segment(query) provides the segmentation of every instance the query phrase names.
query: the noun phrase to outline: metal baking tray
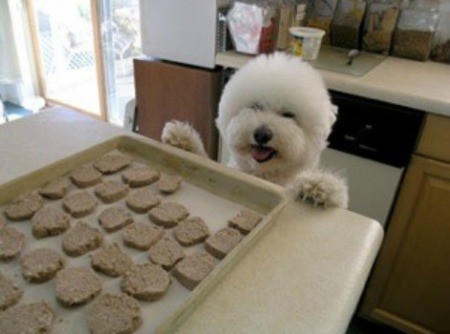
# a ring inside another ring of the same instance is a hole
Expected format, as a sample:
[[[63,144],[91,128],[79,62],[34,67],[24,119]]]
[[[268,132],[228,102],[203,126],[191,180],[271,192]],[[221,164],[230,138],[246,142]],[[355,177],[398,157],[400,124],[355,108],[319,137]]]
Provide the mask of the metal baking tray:
[[[184,179],[181,189],[174,194],[163,197],[163,201],[172,201],[185,205],[191,214],[204,218],[212,234],[227,225],[227,220],[244,207],[262,214],[264,218],[260,224],[235,247],[193,291],[186,289],[171,275],[172,282],[168,292],[161,300],[154,302],[139,301],[142,312],[143,323],[135,333],[170,333],[183,321],[208,294],[222,278],[272,225],[287,201],[283,188],[223,166],[215,162],[148,139],[135,136],[120,136],[104,142],[5,184],[0,185],[0,214],[3,214],[4,207],[11,199],[23,193],[36,190],[50,181],[68,174],[76,167],[91,163],[106,153],[117,151],[130,155],[133,159],[133,164],[145,164],[163,173],[178,174]],[[43,299],[49,302],[55,311],[53,326],[53,333],[88,333],[87,318],[91,303],[82,306],[71,308],[62,307],[56,300],[52,280],[39,284],[26,282],[22,277],[18,257],[11,262],[0,262],[0,271],[17,282],[24,292],[19,304]],[[65,255],[61,247],[62,235],[38,239],[32,237],[30,221],[14,222],[7,221],[8,225],[14,227],[24,233],[27,241],[22,254],[35,248],[46,247],[54,248],[64,255],[66,266],[83,266],[90,267],[90,253],[74,258]],[[104,234],[104,242],[108,243],[117,242],[121,248],[133,258],[134,263],[144,263],[149,261],[147,252],[134,250],[124,246],[122,240],[122,230],[112,233],[106,233],[97,222],[97,216],[108,206],[117,205],[125,207],[124,200],[105,205],[100,203],[93,214],[81,219],[71,219],[71,227],[77,220],[82,220],[93,226],[98,227]],[[120,292],[120,278],[111,278],[99,273],[102,280],[102,292]],[[130,211],[135,221],[149,221],[148,214],[137,215]],[[203,248],[202,244],[183,249],[189,254]],[[61,200],[44,200],[45,205],[53,205],[61,207]],[[120,179],[120,172],[109,176],[103,176],[103,180]],[[140,188],[130,188],[130,194]],[[170,235],[172,230],[167,230],[165,235]],[[93,194],[93,187],[87,190]]]

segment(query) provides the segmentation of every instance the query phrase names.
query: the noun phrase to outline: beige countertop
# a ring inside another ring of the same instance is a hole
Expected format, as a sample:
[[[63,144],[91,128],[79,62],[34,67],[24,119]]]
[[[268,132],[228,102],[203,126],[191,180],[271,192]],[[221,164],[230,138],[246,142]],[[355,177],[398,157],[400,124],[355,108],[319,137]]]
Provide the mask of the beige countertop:
[[[291,202],[284,210],[276,224],[269,231],[244,257],[196,310],[178,329],[178,333],[344,333],[357,304],[382,240],[383,233],[379,224],[375,221],[342,209],[322,209]],[[24,175],[105,140],[126,133],[123,130],[80,114],[63,110],[54,110],[41,113],[0,126],[0,153],[2,162],[0,184]]]
[[[334,72],[326,70],[319,70],[323,77],[326,84],[329,89],[364,97],[389,102],[396,104],[450,117],[450,65],[429,61],[423,62],[393,57],[387,57],[384,61],[363,76],[359,77]],[[253,57],[238,54],[234,52],[218,53],[216,60],[217,65],[235,68],[240,68]]]

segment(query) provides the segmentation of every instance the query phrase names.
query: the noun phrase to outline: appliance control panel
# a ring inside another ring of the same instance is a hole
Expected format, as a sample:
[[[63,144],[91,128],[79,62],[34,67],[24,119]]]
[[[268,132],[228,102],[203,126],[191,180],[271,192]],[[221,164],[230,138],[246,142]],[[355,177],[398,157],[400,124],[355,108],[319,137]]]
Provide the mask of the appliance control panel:
[[[414,150],[425,112],[387,103],[336,92],[330,92],[334,104],[338,106],[338,117],[329,139],[331,148],[370,159],[397,167],[403,167],[407,165]]]

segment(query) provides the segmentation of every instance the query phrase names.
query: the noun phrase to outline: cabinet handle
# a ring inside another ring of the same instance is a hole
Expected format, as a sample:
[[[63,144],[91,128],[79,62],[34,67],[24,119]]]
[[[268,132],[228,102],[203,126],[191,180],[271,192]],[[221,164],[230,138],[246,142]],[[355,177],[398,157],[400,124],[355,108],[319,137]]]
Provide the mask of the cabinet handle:
[[[363,144],[359,144],[361,145],[358,145],[359,148],[363,150],[368,151],[375,153],[378,152],[378,149],[373,147],[368,146]]]
[[[355,136],[347,135],[348,134],[344,135],[344,139],[348,141],[355,141],[357,140]]]

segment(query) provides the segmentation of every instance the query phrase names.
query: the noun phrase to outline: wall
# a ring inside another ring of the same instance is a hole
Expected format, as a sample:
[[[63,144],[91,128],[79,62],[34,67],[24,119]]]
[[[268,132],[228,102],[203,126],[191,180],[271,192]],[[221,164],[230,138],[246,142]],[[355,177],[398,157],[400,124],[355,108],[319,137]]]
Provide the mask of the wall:
[[[0,96],[2,100],[11,102],[22,106],[27,109],[36,111],[43,107],[45,102],[39,95],[36,70],[26,8],[26,0],[4,0],[0,2]]]

